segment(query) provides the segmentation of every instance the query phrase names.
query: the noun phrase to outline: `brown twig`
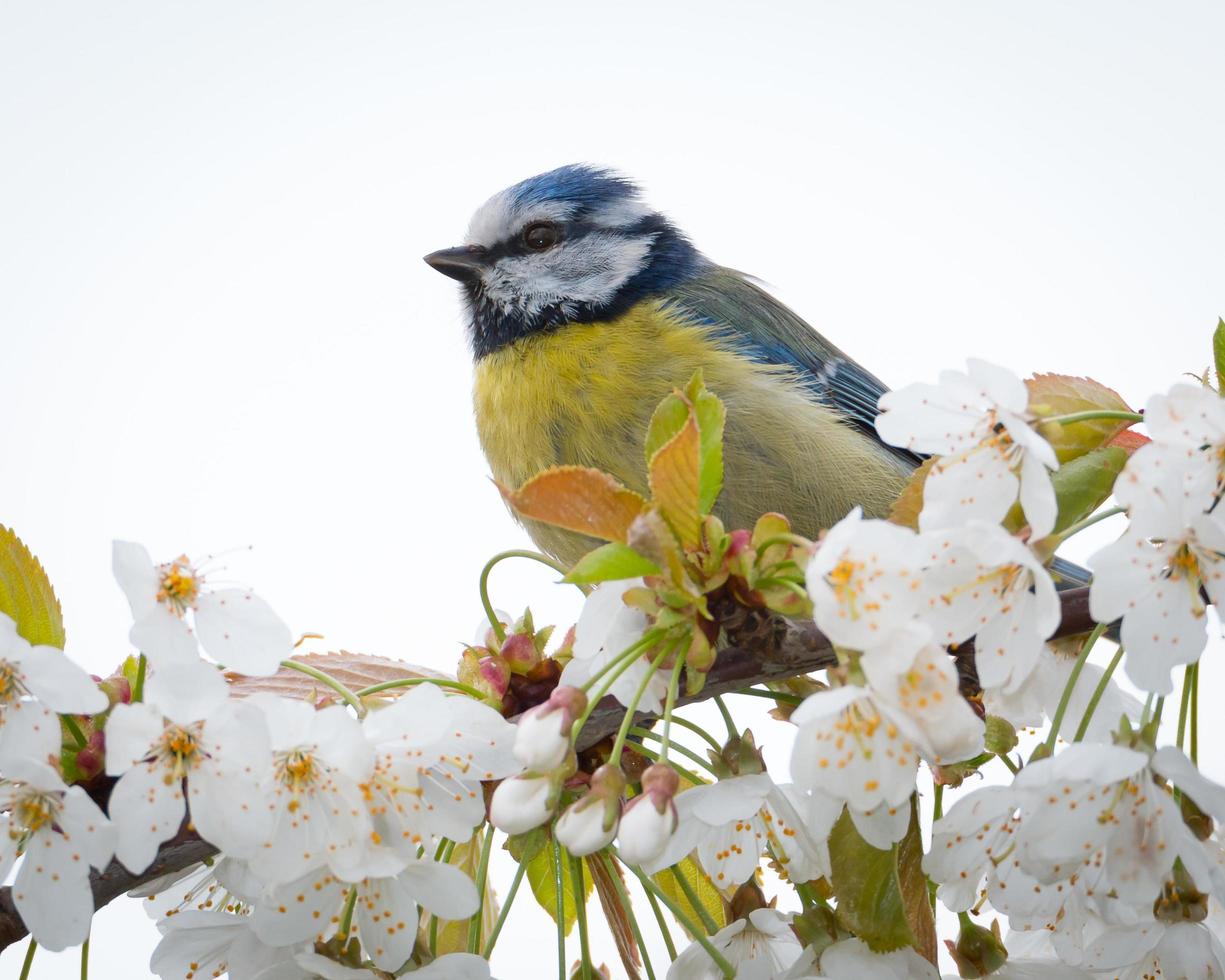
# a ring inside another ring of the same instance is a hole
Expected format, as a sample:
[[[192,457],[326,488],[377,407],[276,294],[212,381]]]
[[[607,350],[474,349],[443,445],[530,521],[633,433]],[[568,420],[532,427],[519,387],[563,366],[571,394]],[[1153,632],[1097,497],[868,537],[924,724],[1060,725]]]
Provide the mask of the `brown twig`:
[[[692,703],[771,680],[782,680],[827,668],[837,663],[831,643],[810,621],[793,621],[764,610],[748,609],[729,600],[717,603],[714,612],[730,645],[720,651],[702,690],[694,696],[681,696],[680,704]],[[216,849],[186,829],[162,845],[152,866],[140,874],[131,874],[114,860],[104,872],[90,875],[96,910],[118,896],[160,876],[183,869],[216,853]],[[1088,587],[1061,592],[1062,620],[1052,640],[1089,632],[1095,624],[1089,614]],[[624,707],[608,696],[596,706],[578,740],[578,749],[587,749],[617,731],[624,716]],[[0,888],[0,951],[28,934],[12,901],[10,887]],[[964,682],[972,665],[972,645],[964,644],[956,653]],[[532,707],[533,703],[520,703],[521,711]],[[640,719],[648,722],[652,716],[641,712]],[[548,697],[548,691],[540,691],[540,701]]]

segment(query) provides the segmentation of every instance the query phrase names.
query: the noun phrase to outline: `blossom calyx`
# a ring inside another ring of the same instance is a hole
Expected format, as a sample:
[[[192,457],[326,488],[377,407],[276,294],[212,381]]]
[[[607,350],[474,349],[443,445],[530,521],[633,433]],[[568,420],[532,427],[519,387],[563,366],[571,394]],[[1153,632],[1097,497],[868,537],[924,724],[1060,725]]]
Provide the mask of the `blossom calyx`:
[[[566,760],[571,751],[570,733],[576,719],[587,707],[587,696],[576,687],[564,685],[556,687],[546,702],[524,713],[518,720],[513,751],[517,760],[530,772],[547,773],[559,768]]]
[[[993,921],[990,930],[978,925],[963,917],[960,931],[956,943],[946,939],[945,943],[958,968],[959,975],[964,978],[978,978],[992,974],[1005,964],[1009,955],[1002,941],[998,919]]]
[[[480,691],[489,699],[500,703],[509,688],[510,670],[506,663],[498,656],[489,654],[484,648],[468,647],[463,653],[457,672],[457,680]]]
[[[623,805],[622,796],[625,785],[625,779],[619,768],[603,765],[592,775],[590,791],[563,812],[555,826],[556,839],[574,856],[581,857],[597,852],[611,843],[617,833]]]

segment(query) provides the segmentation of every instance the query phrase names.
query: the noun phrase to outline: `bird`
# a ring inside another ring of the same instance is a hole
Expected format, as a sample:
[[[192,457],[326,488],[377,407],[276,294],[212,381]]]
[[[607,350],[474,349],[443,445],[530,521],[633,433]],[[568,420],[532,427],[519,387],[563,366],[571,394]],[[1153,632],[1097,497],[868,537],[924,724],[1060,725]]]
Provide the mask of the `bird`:
[[[762,513],[781,512],[799,535],[814,538],[858,506],[867,517],[884,517],[922,458],[879,440],[874,424],[885,385],[749,276],[708,259],[670,219],[647,204],[640,187],[614,170],[574,163],[522,181],[491,196],[473,215],[463,245],[426,254],[427,265],[460,283],[475,368],[474,409],[479,439],[496,482],[514,489],[545,468],[563,465],[595,467],[647,496],[644,433],[658,402],[701,370],[706,387],[725,403],[724,486],[714,511],[728,528],[751,527]],[[599,542],[575,533],[526,519],[525,529],[540,549],[570,566]]]

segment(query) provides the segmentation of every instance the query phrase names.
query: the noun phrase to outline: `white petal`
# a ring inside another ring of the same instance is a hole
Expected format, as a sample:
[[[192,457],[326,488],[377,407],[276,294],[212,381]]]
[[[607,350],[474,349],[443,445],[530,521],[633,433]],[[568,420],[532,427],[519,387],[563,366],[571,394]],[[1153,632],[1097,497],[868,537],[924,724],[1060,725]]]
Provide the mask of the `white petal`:
[[[1054,529],[1058,508],[1054,487],[1046,467],[1034,453],[1028,451],[1022,454],[1020,480],[1020,497],[1022,508],[1030,525],[1032,537],[1036,540],[1048,536]]]
[[[116,856],[131,871],[138,874],[144,871],[156,857],[158,846],[178,831],[186,811],[181,782],[172,780],[168,785],[165,779],[166,769],[158,764],[141,764],[126,772],[114,786],[109,800],[108,809],[117,834]]]
[[[75,785],[68,788],[64,795],[60,821],[63,839],[73,846],[73,855],[78,854],[93,868],[103,871],[110,862],[114,851],[115,836],[113,826],[97,805],[80,786]]]
[[[712,826],[718,826],[731,821],[748,819],[759,811],[767,795],[774,786],[769,774],[761,773],[733,777],[687,791],[693,798],[686,801],[691,805],[694,816]]]
[[[327,937],[336,931],[332,917],[341,907],[348,886],[324,869],[319,869],[271,891],[265,900],[257,902],[251,920],[251,928],[261,941],[274,946],[287,946],[316,936]]]
[[[1225,787],[1205,777],[1177,747],[1164,746],[1155,753],[1151,760],[1153,770],[1172,782],[1196,803],[1199,808],[1219,822],[1225,822]]]
[[[360,890],[357,905],[357,923],[364,950],[377,967],[393,972],[409,960],[417,937],[418,911],[413,896],[400,878],[379,878],[364,882]]]
[[[933,466],[924,485],[924,501],[919,520],[920,530],[927,532],[958,526],[975,519],[997,524],[1005,515],[1017,497],[1018,481],[1007,458],[994,448],[981,447],[964,454],[941,457]]]
[[[82,943],[88,937],[94,909],[88,874],[66,874],[62,861],[56,860],[54,834],[40,834],[31,843],[13,884],[12,896],[17,910],[35,940],[45,949],[57,952]]]
[[[24,679],[29,692],[57,713],[93,714],[105,711],[109,700],[88,673],[66,657],[62,651],[50,646],[34,646],[22,660]]]
[[[247,590],[227,589],[200,594],[195,607],[194,620],[200,642],[209,655],[231,669],[251,676],[267,676],[276,672],[281,662],[292,655],[293,639],[290,630],[265,601]]]
[[[475,914],[479,905],[478,893],[472,880],[461,870],[450,865],[424,860],[410,863],[398,876],[407,893],[441,919],[456,920],[467,918]]]
[[[106,744],[106,771],[108,775],[119,776],[150,754],[151,747],[165,729],[161,713],[147,703],[122,704],[115,704],[108,718],[105,730]]]
[[[438,958],[430,964],[415,971],[416,980],[489,980],[490,976],[489,962],[481,956],[465,953],[451,953]]]
[[[907,800],[900,805],[893,807],[882,805],[867,813],[851,809],[849,811],[852,821],[860,835],[868,844],[880,850],[887,850],[904,837],[909,826],[911,809],[911,800]]]
[[[59,718],[38,701],[21,700],[11,703],[0,715],[0,772],[16,779],[15,769],[23,761],[32,762],[41,767],[57,764],[61,750],[62,734]]]
[[[158,571],[147,550],[140,544],[116,540],[112,547],[112,570],[130,605],[133,619],[139,621],[146,617],[157,605],[156,597],[160,587]]]
[[[198,657],[188,659],[163,661],[150,668],[145,690],[146,700],[173,722],[184,724],[205,718],[224,703],[228,696],[228,686],[221,671]]]
[[[700,862],[716,887],[729,894],[752,875],[758,866],[765,841],[760,818],[755,816],[751,819],[735,820],[712,829],[704,835],[697,848]]]
[[[164,605],[155,603],[146,615],[135,622],[129,632],[129,641],[153,663],[195,660],[200,653],[195,636],[185,622]]]
[[[1028,388],[1012,371],[980,358],[967,358],[967,375],[980,389],[985,397],[1006,411],[1019,414],[1026,411],[1028,404]]]

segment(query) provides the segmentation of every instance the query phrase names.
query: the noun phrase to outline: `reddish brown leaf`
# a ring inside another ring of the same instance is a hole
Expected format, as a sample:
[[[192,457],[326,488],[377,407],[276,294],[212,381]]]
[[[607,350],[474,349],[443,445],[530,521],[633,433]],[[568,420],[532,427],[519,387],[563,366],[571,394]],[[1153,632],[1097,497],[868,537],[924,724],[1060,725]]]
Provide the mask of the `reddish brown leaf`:
[[[330,653],[311,653],[294,656],[294,660],[325,672],[354,692],[384,682],[406,678],[427,677],[445,679],[447,675],[407,662],[341,650]],[[291,668],[281,667],[275,674],[265,677],[250,677],[232,672],[226,674],[232,695],[249,696],[258,693],[269,693],[300,700],[317,701],[336,698],[335,692],[318,680]],[[410,686],[383,691],[373,697],[393,698],[412,690]]]
[[[1109,441],[1108,446],[1123,449],[1129,456],[1137,450],[1151,441],[1147,436],[1129,429],[1119,433]]]
[[[895,501],[888,516],[888,520],[896,524],[917,530],[919,517],[923,504],[923,487],[928,474],[934,462],[934,458],[928,458],[914,472],[909,481]]]
[[[646,509],[648,503],[640,495],[625,487],[608,474],[592,468],[573,466],[549,468],[533,477],[516,491],[499,486],[504,499],[521,516],[606,540],[625,541],[626,531],[634,519]]]

